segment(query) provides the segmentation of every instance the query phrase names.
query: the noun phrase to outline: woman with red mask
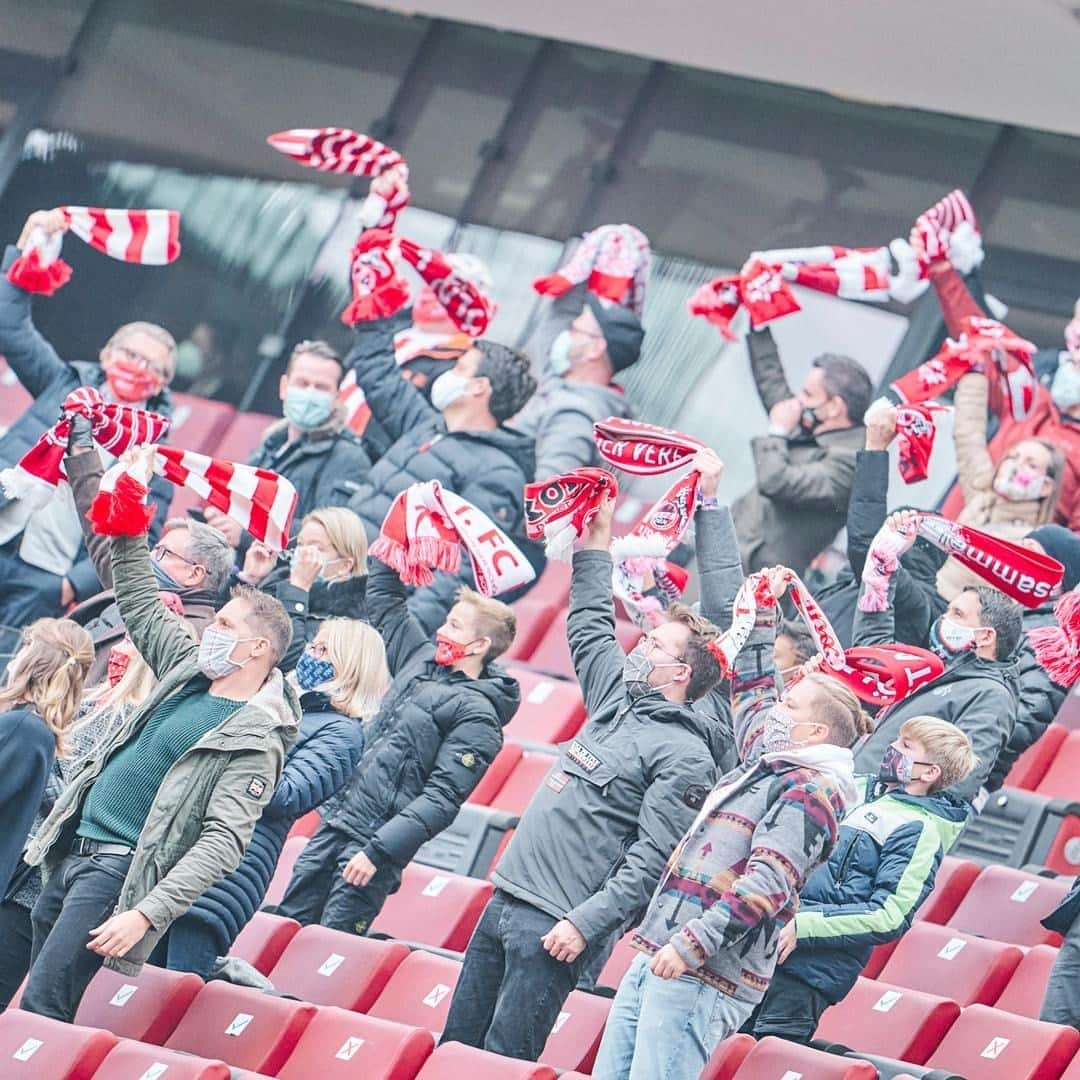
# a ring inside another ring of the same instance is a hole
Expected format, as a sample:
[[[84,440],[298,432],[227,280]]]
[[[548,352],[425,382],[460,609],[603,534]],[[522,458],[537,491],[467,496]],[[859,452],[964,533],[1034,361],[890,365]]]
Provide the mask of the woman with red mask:
[[[34,401],[0,439],[0,468],[12,467],[56,419],[66,396],[82,385],[97,388],[106,399],[171,415],[171,400],[168,389],[175,368],[175,341],[166,329],[148,322],[130,322],[116,329],[100,352],[99,362],[65,361],[35,327],[32,317],[32,295],[8,281],[6,274],[37,229],[49,236],[65,230],[68,223],[60,210],[31,213],[16,244],[6,248],[0,271],[0,354]],[[73,602],[98,593],[101,587],[86,551],[69,487],[61,485],[47,507],[32,514],[27,506],[0,493],[0,576],[6,585],[0,600],[0,624],[19,627],[38,617],[59,615]],[[154,543],[166,518],[173,491],[168,483],[158,480],[151,493],[159,508],[151,534]]]

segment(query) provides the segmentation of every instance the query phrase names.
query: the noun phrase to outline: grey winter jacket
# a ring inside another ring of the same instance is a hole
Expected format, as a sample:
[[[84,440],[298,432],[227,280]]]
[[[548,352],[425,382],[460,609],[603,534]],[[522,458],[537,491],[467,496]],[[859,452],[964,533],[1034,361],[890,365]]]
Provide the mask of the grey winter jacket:
[[[769,565],[786,565],[801,574],[817,554],[832,541],[845,522],[854,477],[856,452],[864,446],[865,428],[860,424],[847,429],[831,431],[816,436],[798,435],[788,438],[768,434],[751,440],[756,472],[757,485],[734,502],[733,513],[745,571],[749,574]],[[767,413],[777,402],[793,396],[781,366],[779,353],[768,329],[751,333],[748,337],[752,369],[759,395]]]
[[[875,729],[856,753],[855,762],[857,772],[876,774],[886,748],[896,738],[903,721],[921,715],[932,715],[953,723],[967,734],[978,759],[978,765],[963,782],[947,790],[970,802],[988,782],[998,756],[1008,744],[1016,723],[1018,707],[1017,667],[1014,661],[1001,662],[982,659],[968,651],[955,659],[940,677],[897,704],[886,708],[877,717]],[[886,611],[878,613],[856,612],[853,639],[856,646],[894,642],[894,601],[897,574],[889,581],[889,605]]]
[[[558,376],[550,375],[543,382],[524,408],[509,422],[510,426],[534,439],[536,450],[536,481],[581,467],[600,465],[600,460],[593,435],[593,423],[609,417],[633,418],[633,411],[622,390],[617,385],[602,386],[590,383],[572,382]]]
[[[345,790],[325,813],[326,824],[365,844],[365,853],[378,868],[389,866],[397,875],[424,843],[449,826],[503,744],[502,728],[511,720],[520,702],[520,685],[496,664],[489,664],[477,680],[434,662],[434,642],[408,612],[404,589],[395,573],[374,557],[369,560],[367,607],[370,621],[383,637],[393,682],[367,732],[364,752]]]
[[[585,550],[574,555],[568,626],[569,647],[590,719],[577,735],[559,748],[558,759],[532,799],[492,877],[497,887],[557,918],[568,918],[590,944],[595,944],[644,909],[668,856],[714,781],[724,746],[713,720],[669,701],[656,691],[631,699],[622,680],[625,655],[615,637],[611,557],[606,551]]]
[[[0,275],[0,354],[35,402],[0,438],[0,468],[12,467],[57,420],[63,400],[80,385],[101,388],[105,381],[104,371],[98,363],[64,361],[34,325],[32,315],[32,295],[7,281],[6,272],[19,256],[20,250],[10,244],[5,250]],[[101,586],[89,555],[82,546],[66,576],[73,588],[77,599],[82,600],[98,592]],[[155,475],[151,484],[151,500],[158,509],[149,531],[152,544],[159,537],[174,490],[169,482]],[[148,403],[148,408],[167,417],[172,413],[172,401],[170,391],[166,388]],[[0,508],[9,501],[0,490]]]
[[[349,481],[353,491],[348,505],[363,521],[370,541],[374,540],[395,497],[415,482],[436,480],[482,510],[522,547],[528,546],[524,540],[522,488],[536,471],[532,439],[503,425],[492,430],[448,432],[441,413],[434,409],[421,391],[401,377],[392,349],[397,320],[389,319],[357,324],[354,346],[346,362],[352,367],[374,415],[394,442],[360,482]],[[433,585],[415,592],[408,606],[428,634],[438,627],[461,583],[472,584],[471,568],[465,558],[458,577],[438,571]]]

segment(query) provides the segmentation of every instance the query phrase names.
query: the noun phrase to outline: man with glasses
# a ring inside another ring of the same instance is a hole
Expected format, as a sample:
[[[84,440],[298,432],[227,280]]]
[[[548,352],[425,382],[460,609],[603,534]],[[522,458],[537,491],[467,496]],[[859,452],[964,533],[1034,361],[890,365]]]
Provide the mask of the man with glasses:
[[[168,331],[150,322],[131,322],[117,329],[99,353],[99,363],[63,360],[32,323],[31,295],[8,281],[6,273],[38,229],[48,235],[64,231],[68,226],[60,210],[31,213],[16,245],[6,247],[0,275],[0,355],[35,401],[0,439],[0,468],[13,467],[46,429],[55,423],[64,398],[79,386],[97,387],[106,399],[170,415],[171,403],[168,387],[174,373],[175,343]],[[0,578],[6,583],[0,599],[0,624],[19,627],[39,617],[59,614],[72,603],[97,593],[102,588],[84,544],[71,489],[62,483],[48,506],[32,515],[24,504],[0,495]],[[156,477],[151,494],[159,509],[152,535],[156,538],[172,495],[171,485]]]
[[[536,480],[540,480],[581,467],[600,464],[592,431],[594,422],[610,417],[633,418],[633,412],[621,388],[611,380],[638,361],[645,332],[634,312],[589,293],[584,306],[569,326],[554,339],[539,389],[509,424],[536,440]]]
[[[590,719],[578,734],[560,747],[558,760],[533,798],[492,878],[496,889],[471,940],[442,1037],[519,1058],[537,1060],[580,973],[598,963],[598,952],[611,947],[613,933],[644,911],[668,857],[714,783],[725,748],[723,733],[713,718],[694,711],[689,704],[707,694],[721,678],[721,668],[707,646],[719,631],[681,604],[669,609],[667,622],[653,629],[626,655],[616,640],[609,547],[614,500],[607,500],[592,523],[583,549],[574,556],[568,627],[569,646]]]

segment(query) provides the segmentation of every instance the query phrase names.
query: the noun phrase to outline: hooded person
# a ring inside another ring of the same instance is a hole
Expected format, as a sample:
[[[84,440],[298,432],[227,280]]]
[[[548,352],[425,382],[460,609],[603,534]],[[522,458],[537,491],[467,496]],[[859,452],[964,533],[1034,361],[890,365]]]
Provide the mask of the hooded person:
[[[34,402],[0,438],[0,468],[14,467],[47,429],[53,426],[68,394],[82,386],[97,388],[105,400],[149,410],[168,418],[173,408],[168,387],[174,374],[176,344],[168,330],[148,322],[131,322],[116,329],[101,350],[98,362],[64,360],[33,324],[31,293],[10,282],[6,273],[0,273],[0,354]],[[58,615],[70,605],[98,593],[102,587],[86,549],[70,485],[62,482],[46,506],[33,512],[26,502],[0,493],[0,576],[6,585],[0,598],[0,624],[19,626],[39,616]],[[38,229],[51,237],[69,228],[61,209],[31,213],[15,246],[7,246],[0,269],[6,272],[31,245],[31,237]],[[155,477],[150,494],[159,511],[150,533],[152,543],[159,537],[173,490],[168,482]]]
[[[587,292],[584,305],[568,327],[555,337],[539,388],[510,424],[536,440],[536,480],[541,480],[582,467],[600,465],[600,459],[593,436],[593,424],[608,417],[633,418],[633,411],[621,388],[611,380],[639,360],[645,334],[639,320],[631,310]]]
[[[495,662],[512,644],[517,624],[508,605],[463,588],[433,638],[407,610],[405,588],[395,573],[376,557],[369,557],[367,605],[370,622],[384,639],[388,669],[393,680],[367,730],[364,751],[343,792],[324,810],[323,822],[297,860],[278,912],[307,925],[317,923],[350,933],[365,934],[388,896],[399,888],[402,871],[423,844],[448,827],[503,745],[503,731],[520,705],[520,685]]]

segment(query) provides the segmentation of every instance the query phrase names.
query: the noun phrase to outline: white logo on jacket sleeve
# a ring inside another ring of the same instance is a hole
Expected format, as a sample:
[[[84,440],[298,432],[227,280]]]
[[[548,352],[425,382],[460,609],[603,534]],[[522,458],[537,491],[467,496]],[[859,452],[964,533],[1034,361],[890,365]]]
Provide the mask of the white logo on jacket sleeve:
[[[253,798],[260,798],[266,790],[266,781],[256,777],[251,779],[245,790],[247,795]]]

